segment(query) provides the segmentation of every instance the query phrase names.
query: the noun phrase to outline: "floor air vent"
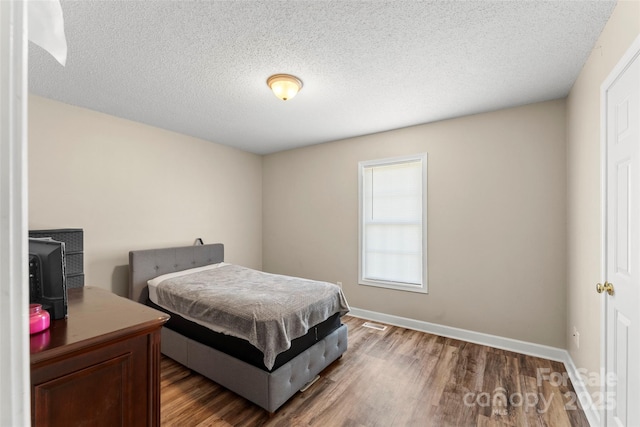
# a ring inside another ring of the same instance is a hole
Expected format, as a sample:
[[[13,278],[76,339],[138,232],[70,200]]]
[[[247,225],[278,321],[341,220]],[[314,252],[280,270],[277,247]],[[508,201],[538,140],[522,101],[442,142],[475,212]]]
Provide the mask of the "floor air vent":
[[[387,326],[370,322],[366,322],[362,325],[365,327],[377,330],[382,331],[386,330]]]

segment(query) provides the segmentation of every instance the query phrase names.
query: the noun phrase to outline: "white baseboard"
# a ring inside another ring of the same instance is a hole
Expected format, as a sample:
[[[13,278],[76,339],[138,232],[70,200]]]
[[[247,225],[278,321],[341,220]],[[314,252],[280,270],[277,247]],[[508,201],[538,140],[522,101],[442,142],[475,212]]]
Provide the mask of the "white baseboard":
[[[570,354],[566,351],[566,359],[563,361],[581,406],[590,424],[590,426],[595,427],[602,425],[601,416],[594,401],[590,392],[587,388],[584,382],[583,377],[571,358]]]
[[[567,350],[559,348],[478,332],[402,317],[351,307],[349,315],[356,317],[446,337],[524,354],[547,359],[564,363],[566,369],[580,403],[591,426],[600,426],[600,414],[594,407],[592,398],[580,374]]]
[[[568,354],[566,350],[562,349],[488,334],[452,327],[377,312],[355,308],[352,307],[349,313],[352,316],[381,322],[393,325],[446,337],[465,341],[520,353],[544,358],[556,361],[564,362]]]

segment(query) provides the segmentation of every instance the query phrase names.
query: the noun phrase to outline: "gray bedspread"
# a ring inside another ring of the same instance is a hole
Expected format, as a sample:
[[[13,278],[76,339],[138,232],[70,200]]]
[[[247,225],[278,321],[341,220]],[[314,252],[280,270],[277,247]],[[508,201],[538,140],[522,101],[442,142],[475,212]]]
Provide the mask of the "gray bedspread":
[[[340,287],[330,283],[266,273],[231,264],[217,268],[161,281],[157,287],[157,304],[216,331],[245,339],[264,353],[264,365],[270,370],[273,366],[277,355],[289,348],[292,340],[307,333],[310,328],[336,313],[345,314],[350,309]]]

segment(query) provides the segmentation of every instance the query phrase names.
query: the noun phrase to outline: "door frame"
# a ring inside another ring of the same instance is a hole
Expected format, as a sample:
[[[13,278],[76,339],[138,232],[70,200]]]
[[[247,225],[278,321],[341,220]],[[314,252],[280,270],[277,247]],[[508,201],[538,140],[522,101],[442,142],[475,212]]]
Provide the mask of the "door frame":
[[[600,128],[601,162],[600,172],[601,184],[601,268],[600,280],[602,284],[606,280],[607,264],[607,193],[607,110],[607,94],[609,89],[640,54],[640,34],[625,52],[603,82],[600,89]],[[606,396],[607,336],[607,310],[608,298],[602,296],[600,304],[600,360],[601,388],[602,396]],[[605,404],[597,409],[600,420],[600,425],[604,427],[607,421]],[[640,310],[640,300],[637,306]]]
[[[28,315],[27,222],[27,161],[27,63],[28,51],[27,28],[27,3],[23,1],[0,1],[0,184],[0,291],[3,296],[0,302],[0,334],[4,342],[0,349],[0,425],[30,425],[30,374]]]

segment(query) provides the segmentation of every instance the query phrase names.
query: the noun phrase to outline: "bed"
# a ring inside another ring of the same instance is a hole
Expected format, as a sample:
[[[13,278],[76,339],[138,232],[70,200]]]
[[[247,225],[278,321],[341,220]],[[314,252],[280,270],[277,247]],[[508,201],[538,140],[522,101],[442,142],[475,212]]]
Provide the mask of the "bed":
[[[193,268],[224,264],[224,247],[221,243],[193,246],[131,251],[129,255],[129,268],[130,280],[129,297],[137,302],[157,308],[170,314],[171,318],[162,330],[162,353],[189,368],[205,376],[272,413],[307,384],[313,381],[319,373],[336,360],[347,350],[347,327],[339,322],[344,310],[326,316],[324,320],[313,319],[308,330],[304,335],[292,338],[288,349],[280,352],[282,345],[276,349],[277,355],[267,358],[268,350],[260,350],[260,334],[245,339],[225,333],[213,331],[197,319],[183,313],[179,315],[168,309],[166,303],[158,305],[149,299],[149,281],[160,276]],[[152,294],[158,291],[152,288]]]

